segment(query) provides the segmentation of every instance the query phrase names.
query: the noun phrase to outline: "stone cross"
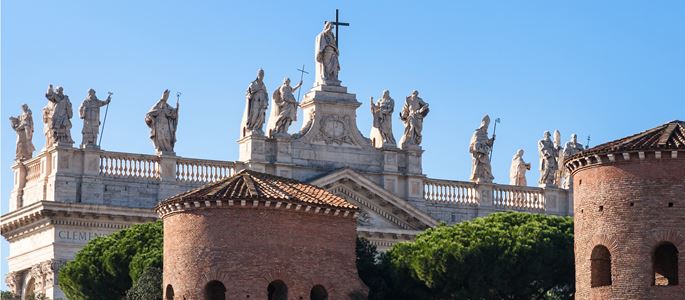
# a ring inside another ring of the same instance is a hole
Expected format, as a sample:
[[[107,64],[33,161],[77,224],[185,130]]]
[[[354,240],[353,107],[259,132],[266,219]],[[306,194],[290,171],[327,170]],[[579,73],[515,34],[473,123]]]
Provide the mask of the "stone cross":
[[[302,69],[297,69],[297,71],[301,72],[301,78],[300,82],[302,82],[304,74],[308,74],[310,73],[304,70],[305,65],[303,63]],[[300,99],[300,91],[302,90],[298,89],[298,94],[297,101],[301,100]]]
[[[347,26],[351,25],[349,23],[339,22],[339,9],[336,9],[336,15],[335,22],[329,22],[334,25],[335,25],[335,30],[336,30],[335,34],[336,42],[336,48],[338,48],[339,36],[339,29],[338,31],[339,26]]]

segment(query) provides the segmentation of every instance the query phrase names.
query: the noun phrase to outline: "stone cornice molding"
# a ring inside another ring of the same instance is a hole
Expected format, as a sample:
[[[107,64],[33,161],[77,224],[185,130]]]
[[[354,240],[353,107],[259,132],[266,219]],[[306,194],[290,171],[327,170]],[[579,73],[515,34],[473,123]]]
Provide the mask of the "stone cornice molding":
[[[334,171],[308,183],[319,186],[324,186],[331,185],[341,180],[346,179],[356,183],[389,202],[393,206],[401,210],[416,219],[427,227],[434,227],[438,225],[438,222],[429,215],[410,204],[405,200],[395,195],[381,187],[369,179],[357,172],[349,168],[345,168],[340,170]]]
[[[571,175],[575,175],[578,171],[603,165],[627,163],[633,162],[650,161],[685,159],[685,151],[681,150],[672,150],[668,151],[654,150],[641,150],[621,151],[613,152],[582,155],[582,154],[571,157],[564,162],[564,166],[571,172]]]

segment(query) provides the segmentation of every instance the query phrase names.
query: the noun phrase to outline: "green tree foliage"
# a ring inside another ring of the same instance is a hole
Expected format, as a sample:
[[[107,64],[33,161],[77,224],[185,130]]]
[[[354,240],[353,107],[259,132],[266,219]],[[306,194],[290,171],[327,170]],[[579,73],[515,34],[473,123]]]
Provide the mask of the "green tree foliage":
[[[161,221],[151,223],[139,224],[103,237],[99,237],[90,241],[84,248],[77,253],[74,259],[66,264],[59,272],[59,285],[67,297],[72,300],[109,300],[120,300],[138,279],[144,271],[150,267],[162,268],[163,235]]]
[[[0,300],[18,300],[19,298],[19,297],[10,291],[0,291]]]
[[[131,288],[126,292],[127,300],[162,300],[162,269],[155,267],[148,267],[141,275]]]
[[[496,214],[449,226],[439,226],[420,234],[414,242],[397,244],[388,253],[388,258],[391,269],[390,275],[384,275],[389,278],[398,277],[400,281],[389,285],[404,284],[409,285],[412,280],[427,288],[428,295],[414,295],[415,299],[562,299],[571,297],[574,285],[573,226],[571,217],[566,218],[534,214],[509,212]]]

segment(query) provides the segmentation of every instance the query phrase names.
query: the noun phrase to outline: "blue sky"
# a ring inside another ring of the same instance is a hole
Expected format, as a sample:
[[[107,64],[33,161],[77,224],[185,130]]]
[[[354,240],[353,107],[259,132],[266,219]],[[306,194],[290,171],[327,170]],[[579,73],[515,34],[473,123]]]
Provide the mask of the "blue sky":
[[[143,116],[166,88],[182,93],[176,152],[180,156],[227,160],[238,159],[237,141],[246,88],[260,66],[266,70],[266,84],[271,92],[287,75],[297,82],[299,66],[312,71],[314,38],[321,29],[323,20],[334,18],[335,7],[341,9],[341,19],[352,24],[340,29],[341,80],[363,105],[358,112],[358,128],[367,136],[370,129],[369,97],[379,98],[383,89],[389,89],[399,111],[405,97],[415,88],[432,108],[424,123],[424,173],[430,177],[467,180],[470,171],[469,138],[485,113],[500,119],[493,157],[495,182],[506,183],[510,161],[517,148],[525,149],[524,159],[533,163],[528,182],[538,181],[536,144],[545,130],[559,129],[565,142],[574,131],[582,142],[591,134],[593,145],[650,128],[674,119],[685,120],[685,1],[308,1],[304,2],[233,1],[3,1],[1,9],[1,152],[0,171],[2,184],[0,212],[6,213],[11,186],[15,136],[6,118],[19,113],[22,102],[30,105],[37,128],[33,140],[39,150],[44,144],[40,112],[46,101],[43,95],[48,84],[63,85],[76,110],[89,88],[95,88],[102,99],[110,89],[114,94],[101,147],[107,150],[142,153],[154,153]],[[7,267],[7,244],[3,238],[1,272],[3,285]],[[74,117],[72,135],[80,143],[81,120]],[[396,139],[402,135],[402,124],[397,117],[393,120]],[[311,87],[313,76],[305,76],[305,88]]]

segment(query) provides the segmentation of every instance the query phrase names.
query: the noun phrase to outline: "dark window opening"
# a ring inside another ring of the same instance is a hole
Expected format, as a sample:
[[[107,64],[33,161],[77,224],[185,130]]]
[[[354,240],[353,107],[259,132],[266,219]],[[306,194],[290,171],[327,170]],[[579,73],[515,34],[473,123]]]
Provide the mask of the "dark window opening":
[[[226,300],[225,296],[226,290],[224,284],[219,281],[214,280],[207,283],[207,284],[205,288],[205,300]]]
[[[166,288],[165,295],[166,295],[165,299],[168,300],[173,300],[174,298],[174,292],[173,288],[171,284],[168,284]]]
[[[652,261],[653,262],[654,280],[654,285],[661,286],[665,286],[678,285],[678,249],[670,242],[663,243],[655,249]]]
[[[612,284],[611,271],[611,256],[609,251],[604,245],[598,245],[593,248],[591,255],[591,287],[607,286]]]
[[[321,285],[316,285],[311,289],[310,296],[310,300],[328,300],[328,294],[325,288]]]
[[[284,282],[280,280],[275,280],[277,281],[273,281],[268,285],[267,289],[268,295],[268,300],[288,300],[288,290],[287,286]]]

